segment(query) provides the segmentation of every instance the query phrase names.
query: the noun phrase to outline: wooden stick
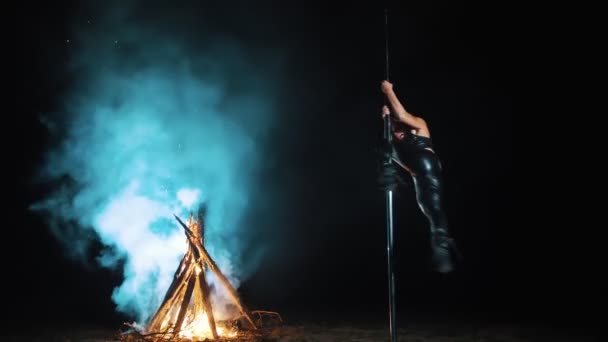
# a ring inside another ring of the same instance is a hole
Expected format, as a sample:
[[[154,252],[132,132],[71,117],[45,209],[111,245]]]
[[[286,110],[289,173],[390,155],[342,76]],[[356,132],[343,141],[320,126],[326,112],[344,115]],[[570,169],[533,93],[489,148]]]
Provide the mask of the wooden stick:
[[[205,271],[204,266],[199,274],[199,281],[202,298],[203,305],[205,306],[205,311],[207,315],[209,324],[214,340],[218,339],[217,331],[213,312],[209,288],[205,276]]]
[[[194,310],[196,312],[204,312],[204,299],[200,284],[199,278],[197,276],[195,286],[193,294],[193,298]]]
[[[247,319],[255,330],[257,327],[249,315],[247,309],[241,303],[238,295],[236,291],[227,278],[223,274],[214,261],[209,255],[204,246],[199,245],[195,245],[201,255],[214,273],[220,281],[227,289],[233,300],[241,312]]]
[[[181,330],[182,326],[192,295],[195,283],[196,278],[191,275],[189,278],[188,285],[183,299],[181,305],[180,311],[175,324],[174,333],[176,337]]]
[[[166,298],[166,299],[159,309],[156,312],[154,316],[148,325],[148,331],[156,331],[160,330],[162,322],[164,321],[166,316],[170,310],[175,304],[181,298],[187,283],[185,280],[186,276],[190,277],[193,271],[191,266],[183,272],[183,273],[180,281],[176,282],[175,280],[173,284],[177,284],[172,294]]]
[[[158,329],[166,314],[162,311],[168,311],[171,306],[166,306],[171,302],[175,302],[176,293],[179,293],[178,288],[182,288],[187,275],[191,273],[191,267],[194,263],[194,258],[199,259],[200,257],[198,251],[189,242],[187,252],[181,260],[179,265],[174,274],[174,279],[166,293],[163,301],[148,325],[148,329],[153,331]],[[189,233],[191,233],[179,218],[174,215],[186,230],[188,241],[190,241]]]
[[[184,280],[185,276],[188,272],[188,269],[193,262],[192,248],[189,246],[188,250],[182,259],[179,266],[176,271],[174,275],[174,279],[166,293],[165,297],[161,305],[162,306],[168,299],[172,297],[175,290]]]

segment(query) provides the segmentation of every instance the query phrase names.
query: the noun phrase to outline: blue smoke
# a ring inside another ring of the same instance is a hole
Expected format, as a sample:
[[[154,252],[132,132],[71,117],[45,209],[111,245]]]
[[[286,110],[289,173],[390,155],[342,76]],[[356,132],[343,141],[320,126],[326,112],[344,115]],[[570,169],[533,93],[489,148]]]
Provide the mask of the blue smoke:
[[[203,204],[206,208],[206,245],[211,255],[235,287],[254,270],[256,264],[247,262],[252,268],[243,269],[244,233],[255,228],[243,220],[265,199],[255,189],[256,180],[268,152],[263,139],[272,126],[275,109],[273,96],[280,64],[268,54],[240,45],[236,39],[208,34],[188,35],[185,29],[164,31],[130,16],[130,8],[118,7],[104,13],[100,8],[95,17],[81,18],[68,44],[72,55],[64,77],[72,80],[64,98],[61,115],[44,118],[50,129],[60,130],[62,141],[48,150],[40,175],[43,180],[59,183],[51,195],[32,206],[48,215],[50,227],[72,256],[84,258],[92,233],[106,247],[96,259],[105,267],[124,266],[124,281],[112,295],[119,311],[133,316],[140,322],[147,320],[157,307],[187,246],[184,233],[171,215],[176,214],[185,220]]]

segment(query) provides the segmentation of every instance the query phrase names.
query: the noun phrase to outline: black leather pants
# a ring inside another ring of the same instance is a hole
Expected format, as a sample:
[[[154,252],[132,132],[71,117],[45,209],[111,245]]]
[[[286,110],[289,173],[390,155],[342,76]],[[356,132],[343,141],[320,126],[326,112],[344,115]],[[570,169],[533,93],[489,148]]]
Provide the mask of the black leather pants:
[[[407,167],[412,175],[416,193],[416,197],[419,207],[430,223],[430,237],[433,260],[437,271],[444,273],[453,271],[453,267],[450,249],[452,247],[452,241],[448,233],[448,222],[444,205],[444,189],[442,175],[442,167],[439,157],[433,152],[426,149],[408,146],[399,146],[398,153],[399,159],[398,161]]]
[[[426,150],[422,150],[406,165],[414,172],[413,177],[418,205],[423,213],[429,220],[432,233],[443,230],[447,231],[447,220],[444,209],[443,202],[443,183],[441,175],[441,165],[439,159],[433,152]]]

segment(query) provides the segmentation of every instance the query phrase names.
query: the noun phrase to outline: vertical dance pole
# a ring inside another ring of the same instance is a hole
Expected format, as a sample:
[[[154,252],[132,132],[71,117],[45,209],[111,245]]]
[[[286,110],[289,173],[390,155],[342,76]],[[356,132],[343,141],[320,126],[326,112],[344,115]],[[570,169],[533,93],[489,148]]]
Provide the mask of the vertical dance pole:
[[[397,342],[396,316],[395,297],[395,286],[393,264],[393,249],[394,245],[393,232],[393,191],[389,189],[385,189],[386,211],[387,246],[389,298],[390,333],[392,342]],[[388,34],[388,10],[385,8],[385,43],[386,49],[385,53],[386,59],[386,64],[385,79],[389,81],[389,67]],[[392,138],[391,129],[391,123],[390,114],[385,116],[384,117],[384,142],[386,146],[390,146]],[[385,156],[384,164],[389,166],[392,162],[390,156]]]

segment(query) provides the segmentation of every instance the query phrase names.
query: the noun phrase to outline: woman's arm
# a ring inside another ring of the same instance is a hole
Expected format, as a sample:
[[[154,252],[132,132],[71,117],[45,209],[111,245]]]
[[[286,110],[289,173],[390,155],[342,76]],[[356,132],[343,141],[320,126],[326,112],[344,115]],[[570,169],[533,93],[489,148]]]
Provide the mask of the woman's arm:
[[[393,89],[393,85],[385,79],[381,85],[381,89],[386,96],[398,119],[404,123],[418,130],[428,130],[426,122],[421,118],[413,115],[405,110],[405,109],[398,98]]]

